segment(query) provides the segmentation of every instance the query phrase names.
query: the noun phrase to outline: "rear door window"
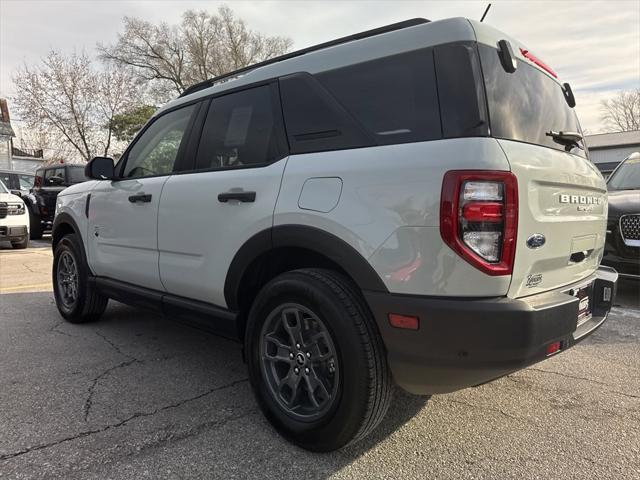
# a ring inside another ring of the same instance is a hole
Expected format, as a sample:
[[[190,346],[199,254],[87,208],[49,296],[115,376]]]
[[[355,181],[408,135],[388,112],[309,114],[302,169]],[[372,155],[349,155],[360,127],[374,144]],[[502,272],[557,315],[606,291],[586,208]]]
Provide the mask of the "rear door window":
[[[196,158],[196,170],[231,168],[264,165],[276,160],[279,155],[278,139],[279,119],[270,85],[266,85],[233,93],[212,99],[206,117]]]

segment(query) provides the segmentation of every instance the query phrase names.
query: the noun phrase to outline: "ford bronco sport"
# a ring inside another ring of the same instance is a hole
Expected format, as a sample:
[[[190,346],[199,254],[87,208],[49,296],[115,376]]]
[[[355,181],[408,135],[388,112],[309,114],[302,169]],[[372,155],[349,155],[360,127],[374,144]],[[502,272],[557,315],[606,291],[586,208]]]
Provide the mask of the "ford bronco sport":
[[[522,44],[487,25],[461,18],[431,22],[415,19],[340,39],[258,64],[192,87],[157,112],[115,165],[110,158],[94,158],[85,169],[92,181],[65,189],[58,197],[53,233],[55,298],[61,315],[72,323],[99,319],[110,298],[136,305],[157,307],[171,317],[184,316],[241,341],[253,391],[265,415],[284,436],[307,450],[330,451],[366,436],[386,414],[394,383],[415,394],[443,393],[481,384],[563,352],[593,332],[605,321],[615,295],[617,272],[600,265],[605,238],[607,202],[605,182],[585,151],[569,85],[559,83],[554,72]]]

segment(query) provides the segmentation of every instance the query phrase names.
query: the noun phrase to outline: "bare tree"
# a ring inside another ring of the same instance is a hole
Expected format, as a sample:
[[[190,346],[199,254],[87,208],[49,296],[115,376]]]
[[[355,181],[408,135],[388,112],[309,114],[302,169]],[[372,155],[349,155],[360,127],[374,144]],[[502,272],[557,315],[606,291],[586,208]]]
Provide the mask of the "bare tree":
[[[73,54],[68,57],[52,50],[38,65],[31,66],[26,64],[19,68],[13,78],[17,92],[16,101],[18,113],[28,127],[37,131],[47,131],[62,138],[71,145],[80,158],[87,161],[96,155],[108,155],[113,143],[110,125],[115,115],[130,108],[137,100],[137,86],[127,70],[95,69],[90,58],[85,54]]]
[[[102,58],[117,65],[130,67],[144,81],[156,81],[158,96],[162,98],[172,94],[181,93],[191,85],[248,65],[283,54],[292,47],[291,39],[276,36],[270,37],[250,30],[242,19],[237,18],[227,6],[219,8],[217,14],[190,10],[185,12],[180,25],[156,24],[130,17],[124,17],[124,31],[113,45],[98,44],[98,49]]]
[[[613,131],[627,131],[640,130],[640,88],[624,91],[620,91],[617,95],[610,99],[601,101],[602,119],[606,126]]]

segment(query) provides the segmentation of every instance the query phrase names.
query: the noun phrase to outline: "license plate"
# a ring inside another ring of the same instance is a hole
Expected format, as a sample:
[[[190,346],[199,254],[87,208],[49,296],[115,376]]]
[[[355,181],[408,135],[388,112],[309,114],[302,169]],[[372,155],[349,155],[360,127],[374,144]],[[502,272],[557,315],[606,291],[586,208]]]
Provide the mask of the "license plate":
[[[592,297],[593,283],[573,289],[573,296],[579,299],[578,310],[578,325],[580,325],[591,318],[592,314]]]

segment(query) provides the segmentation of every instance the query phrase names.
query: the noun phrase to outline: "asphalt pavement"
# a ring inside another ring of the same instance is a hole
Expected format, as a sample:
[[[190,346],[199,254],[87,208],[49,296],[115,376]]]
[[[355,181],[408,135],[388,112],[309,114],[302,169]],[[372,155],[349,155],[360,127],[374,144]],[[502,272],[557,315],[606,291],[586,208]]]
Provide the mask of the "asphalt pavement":
[[[387,418],[372,436],[344,450],[328,454],[313,454],[295,447],[280,438],[261,415],[251,393],[238,345],[155,314],[111,302],[101,322],[79,325],[66,324],[57,313],[50,288],[50,249],[46,239],[21,252],[0,245],[0,478],[129,479],[151,478],[300,479],[405,478],[640,479],[640,282],[620,285],[618,305],[602,328],[575,348],[527,369],[481,387],[427,399],[398,392]]]

